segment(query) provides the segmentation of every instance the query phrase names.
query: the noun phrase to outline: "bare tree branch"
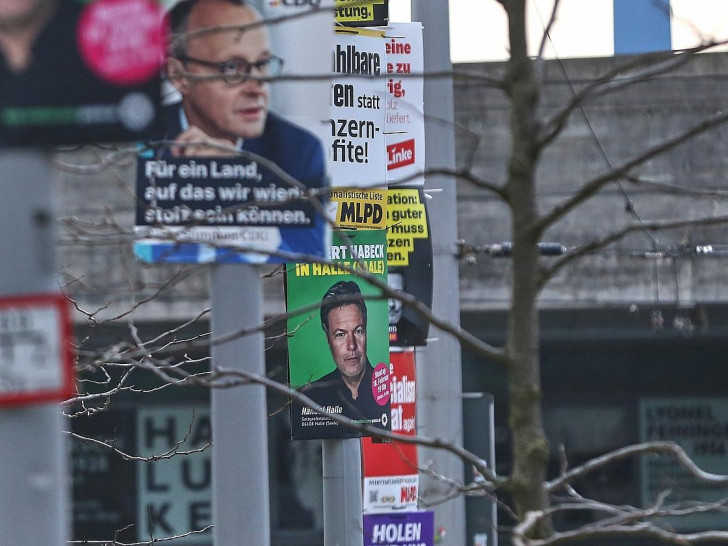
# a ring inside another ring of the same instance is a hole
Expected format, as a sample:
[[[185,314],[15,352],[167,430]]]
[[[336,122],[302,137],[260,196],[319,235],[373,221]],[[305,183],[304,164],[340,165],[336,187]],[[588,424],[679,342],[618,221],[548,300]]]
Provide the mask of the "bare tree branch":
[[[157,543],[172,542],[188,537],[205,533],[210,530],[213,529],[214,525],[208,525],[198,530],[194,530],[167,537],[152,538],[148,541],[128,542],[122,542],[116,539],[110,540],[73,540],[66,543],[70,545],[91,546],[152,546]]]
[[[649,442],[624,447],[599,457],[595,458],[564,473],[557,478],[546,483],[546,489],[552,493],[577,479],[609,464],[638,455],[651,454],[670,454],[695,478],[714,485],[728,485],[728,475],[723,475],[706,472],[700,469],[690,458],[680,446],[672,442]]]
[[[177,456],[186,456],[203,452],[213,444],[207,443],[203,447],[186,450],[181,450],[180,447],[184,445],[190,438],[195,418],[193,411],[193,416],[185,436],[181,439],[176,441],[174,446],[165,452],[148,456],[144,456],[132,455],[121,450],[117,447],[114,440],[108,441],[101,440],[71,432],[66,432],[72,437],[85,443],[89,443],[109,449],[126,461],[147,462],[151,462],[170,459]]]
[[[728,223],[728,216],[718,216],[714,217],[687,220],[644,222],[637,224],[631,224],[604,237],[593,241],[574,249],[570,249],[567,254],[560,258],[556,259],[547,267],[542,268],[539,286],[543,287],[552,277],[567,265],[573,262],[622,239],[631,233],[646,231],[651,232],[690,227],[721,225]]]
[[[533,226],[537,233],[543,233],[547,228],[572,211],[579,205],[593,196],[606,185],[626,176],[633,169],[656,157],[665,153],[693,138],[723,124],[728,121],[728,113],[722,112],[708,118],[695,126],[649,149],[632,159],[615,168],[609,172],[586,183],[569,198],[535,221]]]
[[[670,73],[691,61],[694,55],[726,43],[726,41],[703,44],[677,53],[671,52],[658,52],[639,56],[609,71],[599,78],[595,79],[578,91],[574,87],[566,74],[567,80],[573,96],[571,100],[556,114],[544,123],[543,133],[539,140],[539,147],[545,147],[562,132],[574,111],[583,107],[585,102],[655,78]]]

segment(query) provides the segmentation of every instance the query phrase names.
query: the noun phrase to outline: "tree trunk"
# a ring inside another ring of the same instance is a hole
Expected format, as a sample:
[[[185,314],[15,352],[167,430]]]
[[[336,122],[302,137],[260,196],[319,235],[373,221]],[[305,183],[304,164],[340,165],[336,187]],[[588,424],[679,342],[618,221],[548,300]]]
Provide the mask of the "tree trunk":
[[[511,44],[511,57],[506,78],[506,88],[511,102],[511,152],[508,170],[507,190],[512,217],[512,297],[509,318],[509,335],[506,347],[510,390],[509,422],[512,433],[513,467],[509,488],[519,517],[532,510],[541,510],[548,505],[548,497],[544,489],[548,459],[548,446],[543,427],[541,408],[542,398],[539,363],[539,328],[537,307],[539,264],[538,240],[540,235],[533,225],[538,214],[535,188],[539,127],[537,116],[539,101],[539,88],[532,71],[532,62],[527,55],[525,28],[525,4],[523,0],[509,0],[505,4],[509,17]],[[543,537],[550,532],[549,524],[545,523],[535,532]]]

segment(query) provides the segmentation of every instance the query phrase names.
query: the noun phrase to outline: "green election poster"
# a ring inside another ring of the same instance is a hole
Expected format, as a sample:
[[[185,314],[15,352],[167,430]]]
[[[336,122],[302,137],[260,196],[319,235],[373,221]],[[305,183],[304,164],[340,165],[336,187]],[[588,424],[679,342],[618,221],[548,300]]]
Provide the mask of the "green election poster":
[[[346,417],[356,422],[390,430],[390,399],[388,321],[388,303],[379,288],[356,274],[355,270],[362,270],[374,276],[383,283],[387,283],[386,230],[335,231],[328,254],[332,263],[312,263],[288,264],[286,275],[286,296],[288,319],[289,378],[291,386],[307,396],[329,413]],[[362,434],[295,400],[291,405],[292,435],[294,439],[323,439],[357,437]]]

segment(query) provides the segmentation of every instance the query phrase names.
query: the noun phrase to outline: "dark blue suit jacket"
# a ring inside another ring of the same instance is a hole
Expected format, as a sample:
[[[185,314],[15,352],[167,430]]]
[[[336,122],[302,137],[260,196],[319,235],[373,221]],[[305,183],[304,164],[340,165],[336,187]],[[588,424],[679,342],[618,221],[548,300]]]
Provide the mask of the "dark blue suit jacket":
[[[242,149],[258,155],[272,161],[288,174],[311,189],[328,187],[323,147],[319,139],[308,131],[269,111],[262,136],[251,139],[244,139]],[[317,246],[323,249],[325,228],[325,222],[321,216],[317,214],[314,227],[309,228],[283,227],[279,228],[282,241],[278,250],[291,252],[302,246],[307,247]],[[173,140],[182,131],[180,113],[181,103],[164,106],[165,130],[165,140]],[[324,203],[326,196],[322,195],[318,198]],[[322,250],[319,255],[324,255]]]

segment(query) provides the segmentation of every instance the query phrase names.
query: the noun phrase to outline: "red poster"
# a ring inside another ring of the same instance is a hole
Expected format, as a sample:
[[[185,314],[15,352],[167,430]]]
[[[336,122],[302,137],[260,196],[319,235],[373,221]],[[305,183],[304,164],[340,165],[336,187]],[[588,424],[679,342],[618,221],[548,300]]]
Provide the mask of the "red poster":
[[[374,443],[371,438],[362,438],[362,444],[364,487],[364,496],[363,503],[364,511],[369,513],[396,510],[417,510],[418,470],[417,449],[415,444],[399,442],[381,443]],[[416,387],[414,350],[390,352],[391,432],[412,436],[416,435],[415,424],[416,411],[415,406]]]

